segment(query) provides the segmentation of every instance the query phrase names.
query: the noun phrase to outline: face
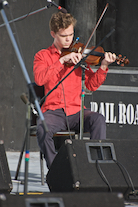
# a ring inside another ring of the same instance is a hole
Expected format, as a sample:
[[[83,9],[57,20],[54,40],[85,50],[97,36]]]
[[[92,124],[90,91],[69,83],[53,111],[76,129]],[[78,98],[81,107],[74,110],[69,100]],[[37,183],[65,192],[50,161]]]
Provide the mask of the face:
[[[69,48],[70,44],[71,45],[73,38],[74,34],[74,30],[73,25],[71,25],[66,29],[61,29],[56,33],[55,34],[52,30],[51,33],[51,35],[54,39],[54,43],[58,50],[61,51],[63,47],[64,48]]]

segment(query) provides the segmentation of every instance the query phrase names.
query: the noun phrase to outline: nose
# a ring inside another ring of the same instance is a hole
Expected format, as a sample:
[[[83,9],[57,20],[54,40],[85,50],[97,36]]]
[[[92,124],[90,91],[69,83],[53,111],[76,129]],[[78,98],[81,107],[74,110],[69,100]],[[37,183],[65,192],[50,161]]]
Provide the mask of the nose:
[[[69,41],[69,36],[66,36],[66,41]]]

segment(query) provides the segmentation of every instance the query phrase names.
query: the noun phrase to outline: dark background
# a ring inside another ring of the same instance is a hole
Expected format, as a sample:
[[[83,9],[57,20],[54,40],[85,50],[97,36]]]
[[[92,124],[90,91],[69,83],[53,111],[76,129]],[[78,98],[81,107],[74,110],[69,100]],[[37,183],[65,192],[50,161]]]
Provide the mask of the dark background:
[[[59,0],[55,0],[56,3],[66,8],[68,12],[72,13],[78,22],[75,31],[75,37],[80,37],[80,42],[86,44],[87,41],[106,4],[109,3],[109,6],[94,35],[90,43],[90,46],[95,45],[101,41],[107,33],[109,33],[114,27],[115,31],[102,45],[105,51],[110,51],[119,54],[125,55],[130,59],[130,64],[124,67],[124,70],[130,67],[135,70],[137,70],[138,61],[137,54],[137,50],[138,40],[137,35],[138,29],[137,25],[138,13],[137,14],[138,7],[137,0],[112,0],[108,1],[104,0]],[[19,97],[23,92],[27,92],[27,83],[20,66],[7,32],[6,27],[2,25],[3,23],[2,17],[0,15],[0,139],[4,140],[6,150],[20,150],[23,142],[25,130],[26,114],[26,106]],[[43,48],[46,48],[51,45],[53,40],[50,35],[49,30],[49,21],[52,14],[58,10],[53,6],[30,16],[29,16],[22,20],[10,24],[11,27],[24,61],[26,69],[31,81],[33,82],[33,74],[32,70],[33,66],[33,58],[36,52]],[[3,8],[9,21],[27,14],[31,11],[36,11],[48,5],[47,1],[43,0],[10,0],[8,1],[10,8]],[[113,133],[118,133],[116,138],[120,138],[118,130],[118,126],[112,126],[112,128],[107,128],[111,139]],[[36,146],[36,138],[32,138],[31,145],[31,149],[34,150]],[[94,92],[94,98],[99,100],[100,92]],[[136,93],[132,98],[134,104],[138,103]],[[108,93],[105,92],[101,97],[107,101]],[[136,136],[137,125],[133,131],[133,137]],[[112,79],[117,83],[118,79],[118,75]],[[135,86],[137,86],[137,76],[135,76]],[[126,93],[126,100],[130,95]],[[117,65],[113,64],[114,68],[117,69]],[[114,97],[119,96],[115,92]],[[121,137],[126,135],[121,133]],[[131,138],[130,135],[125,138]]]

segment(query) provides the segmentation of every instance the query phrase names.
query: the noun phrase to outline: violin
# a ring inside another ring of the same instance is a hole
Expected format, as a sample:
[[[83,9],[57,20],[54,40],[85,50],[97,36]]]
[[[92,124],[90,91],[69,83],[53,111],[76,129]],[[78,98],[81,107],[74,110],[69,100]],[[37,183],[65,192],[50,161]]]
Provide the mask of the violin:
[[[90,54],[88,53],[96,47],[92,46],[92,47],[87,49],[87,47],[85,50],[85,45],[82,43],[78,42],[74,44],[72,43],[70,47],[66,49],[64,47],[62,50],[61,57],[65,56],[66,55],[71,53],[72,52],[76,52],[76,53],[80,52],[84,58],[87,54]],[[100,61],[104,58],[104,53],[105,53],[103,48],[100,46],[96,48],[92,53],[92,55],[89,55],[85,60],[86,63],[93,66],[96,65],[98,65]],[[128,60],[125,55],[123,58],[121,54],[119,54],[116,58],[116,63],[119,65],[123,66],[127,64],[129,64],[129,60]],[[66,63],[66,66],[70,67],[74,64],[70,63]]]

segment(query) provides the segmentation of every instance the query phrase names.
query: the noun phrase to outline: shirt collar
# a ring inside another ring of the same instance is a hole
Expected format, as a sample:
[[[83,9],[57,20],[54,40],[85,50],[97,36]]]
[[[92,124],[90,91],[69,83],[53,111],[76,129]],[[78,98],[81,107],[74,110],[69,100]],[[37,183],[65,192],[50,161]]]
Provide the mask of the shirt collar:
[[[54,43],[51,45],[51,52],[52,54],[56,53],[60,54],[58,50],[55,46]]]

